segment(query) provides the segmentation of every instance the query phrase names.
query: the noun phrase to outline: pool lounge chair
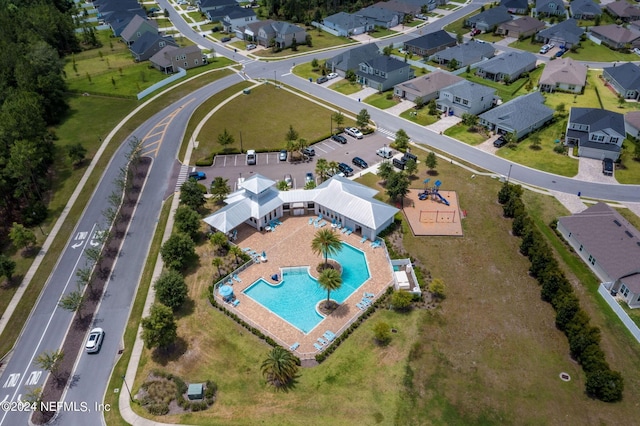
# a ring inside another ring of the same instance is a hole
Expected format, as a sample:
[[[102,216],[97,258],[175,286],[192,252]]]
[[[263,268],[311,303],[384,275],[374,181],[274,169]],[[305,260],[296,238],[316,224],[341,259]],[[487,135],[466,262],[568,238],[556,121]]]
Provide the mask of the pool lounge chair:
[[[240,300],[238,299],[237,299],[233,301],[232,304],[235,308],[236,307],[240,304]]]
[[[242,249],[242,251],[247,253],[251,251],[251,248],[250,247],[246,247]]]
[[[229,278],[226,282],[226,284],[232,286],[233,284],[233,282],[231,278]]]
[[[361,243],[366,243],[364,242],[368,239],[367,238],[366,236],[363,236],[360,242]]]
[[[313,223],[314,219],[315,218],[310,217],[308,221],[308,224],[311,225]]]
[[[233,274],[232,277],[232,279],[236,281],[237,282],[242,282],[242,281],[237,274]]]
[[[323,216],[321,213],[319,214],[318,215],[318,220],[322,220]]]
[[[364,296],[365,298],[369,298],[370,299],[374,297],[375,295],[374,293],[366,292],[365,291]]]
[[[346,235],[348,235],[352,234],[353,230],[350,228],[349,228],[346,233]]]
[[[322,220],[319,224],[320,229],[321,228],[327,225],[327,222],[323,220],[323,222]]]
[[[345,226],[345,227],[342,228],[341,233],[344,233],[342,234],[346,233],[346,232],[349,228]]]
[[[320,337],[316,340],[323,346],[324,346],[328,344],[328,342],[321,337]]]
[[[357,307],[361,310],[365,310],[366,308],[366,306],[361,303],[356,303],[356,307]]]
[[[294,344],[290,346],[290,350],[293,351],[295,351],[300,345],[301,344],[297,342],[295,343]]]
[[[360,303],[365,306],[367,307],[371,305],[371,301],[369,299],[363,298]]]
[[[323,348],[320,344],[316,343],[314,343],[313,346],[319,351],[323,350]]]
[[[334,333],[328,330],[322,336],[330,342],[334,340],[336,336],[335,335]]]

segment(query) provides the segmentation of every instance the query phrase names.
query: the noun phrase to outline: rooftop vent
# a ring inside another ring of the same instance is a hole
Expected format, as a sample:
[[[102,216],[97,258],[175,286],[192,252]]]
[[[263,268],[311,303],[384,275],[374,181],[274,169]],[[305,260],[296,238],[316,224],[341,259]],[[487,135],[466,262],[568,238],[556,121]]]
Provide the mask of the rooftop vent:
[[[631,238],[633,238],[633,234],[627,230],[626,232],[625,230],[625,234],[626,234]]]
[[[618,226],[621,226],[621,223],[616,219],[615,218],[613,222]]]

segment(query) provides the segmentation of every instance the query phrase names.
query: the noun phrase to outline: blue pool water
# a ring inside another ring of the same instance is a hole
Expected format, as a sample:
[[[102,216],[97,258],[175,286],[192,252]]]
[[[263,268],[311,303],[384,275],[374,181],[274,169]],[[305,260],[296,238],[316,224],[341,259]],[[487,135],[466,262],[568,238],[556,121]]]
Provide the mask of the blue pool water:
[[[309,275],[307,267],[282,268],[282,281],[276,285],[271,284],[261,278],[243,291],[245,294],[306,334],[312,330],[324,318],[316,310],[317,303],[327,298],[327,292],[320,287],[316,279]],[[348,244],[343,243],[343,248],[340,253],[332,258],[339,262],[343,269],[342,276],[343,282],[340,289],[330,293],[331,299],[341,303],[345,300],[365,282],[370,276],[364,253]]]

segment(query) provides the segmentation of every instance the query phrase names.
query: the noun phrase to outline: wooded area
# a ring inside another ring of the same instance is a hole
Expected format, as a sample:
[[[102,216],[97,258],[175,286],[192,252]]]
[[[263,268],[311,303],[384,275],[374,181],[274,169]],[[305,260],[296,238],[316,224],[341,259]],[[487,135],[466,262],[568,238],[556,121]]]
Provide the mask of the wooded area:
[[[372,5],[376,1],[368,0],[263,0],[261,3],[265,6],[267,17],[274,19],[280,19],[295,22],[300,22],[308,25],[311,21],[320,21],[325,17],[340,12],[352,13],[365,7]]]

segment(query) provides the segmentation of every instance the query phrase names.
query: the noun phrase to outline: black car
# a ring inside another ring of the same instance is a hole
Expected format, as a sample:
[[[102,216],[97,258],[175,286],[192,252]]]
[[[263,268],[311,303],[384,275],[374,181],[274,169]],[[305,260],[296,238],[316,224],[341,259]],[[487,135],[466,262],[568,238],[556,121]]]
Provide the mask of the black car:
[[[223,37],[221,40],[222,43],[231,41],[231,38],[229,37]]]
[[[351,167],[344,163],[340,163],[338,166],[339,171],[343,173],[347,177],[352,175],[353,174],[353,170]]]
[[[347,143],[347,139],[343,136],[339,134],[335,135],[333,135],[332,134],[331,139],[337,142],[342,144],[346,144]]]
[[[507,142],[504,136],[501,136],[493,142],[494,147],[499,148],[507,144]]]
[[[603,174],[609,176],[613,175],[614,166],[612,160],[608,158],[605,158],[602,163],[603,170]]]
[[[394,158],[392,161],[393,166],[401,170],[404,170],[406,165],[406,162],[402,159]]]
[[[406,152],[403,156],[404,163],[405,162],[412,160],[415,162],[417,162],[417,156],[409,152]]]
[[[368,166],[367,162],[362,159],[363,158],[358,157],[354,157],[351,163],[363,169],[366,169]]]

